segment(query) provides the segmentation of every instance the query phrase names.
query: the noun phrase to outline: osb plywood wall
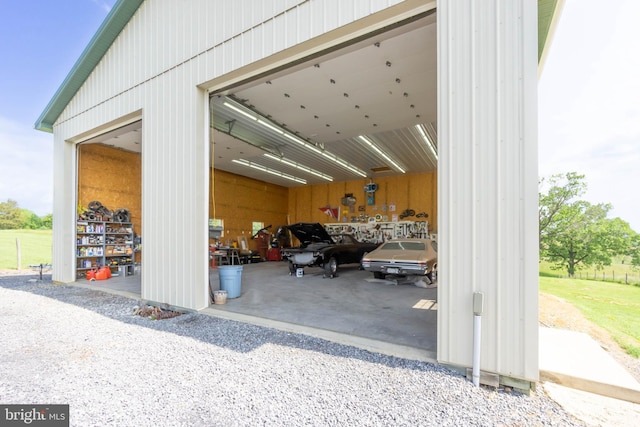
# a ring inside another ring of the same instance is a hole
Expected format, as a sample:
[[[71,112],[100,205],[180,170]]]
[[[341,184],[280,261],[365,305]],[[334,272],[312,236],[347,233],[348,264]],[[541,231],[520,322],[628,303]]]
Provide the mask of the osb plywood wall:
[[[371,181],[367,179],[345,182],[324,184],[293,188],[289,189],[289,209],[291,222],[319,222],[323,224],[335,222],[351,222],[352,217],[357,217],[361,214],[373,217],[377,214],[384,215],[391,221],[393,213],[399,216],[406,209],[414,210],[416,214],[424,212],[428,215],[429,228],[430,232],[437,232],[437,173],[432,173],[404,175],[395,177],[376,178],[372,182],[378,185],[378,189],[374,194],[374,205],[368,205],[364,186]],[[357,200],[352,212],[341,204],[341,199],[348,193],[352,193]],[[340,218],[334,219],[321,211],[323,207],[340,207]],[[403,220],[425,220],[414,216]],[[395,205],[395,212],[390,211],[390,205]]]
[[[134,225],[134,232],[141,234],[141,158],[140,154],[114,148],[99,144],[86,144],[78,146],[78,202],[85,210],[91,201],[99,201],[110,210],[125,208],[129,210],[131,217],[131,221]]]
[[[272,225],[270,232],[274,234],[278,226],[286,224],[288,209],[288,188],[267,183],[220,170],[215,170],[212,179],[213,194],[210,198],[210,217],[224,220],[224,236],[221,240],[237,240],[238,236],[252,236],[252,222],[262,222],[265,226]],[[257,250],[258,240],[249,241],[250,249]]]
[[[350,222],[352,217],[362,214],[372,216],[378,214],[387,215],[391,221],[393,213],[399,215],[406,209],[411,209],[418,213],[424,212],[428,214],[429,228],[431,232],[437,231],[437,173],[404,175],[396,177],[377,178],[372,181],[378,185],[373,206],[368,204],[364,186],[369,183],[369,179],[289,188],[275,185],[215,169],[211,179],[210,218],[224,219],[224,240],[234,240],[243,235],[252,237],[252,222],[262,222],[265,226],[272,225],[270,231],[274,234],[279,226],[302,221],[326,223],[337,222]],[[97,200],[110,209],[125,208],[129,209],[136,233],[141,233],[141,155],[97,144],[79,145],[78,201],[85,208],[92,200]],[[341,199],[348,193],[352,193],[357,200],[352,213],[349,208],[341,205]],[[333,219],[321,211],[323,207],[340,207],[340,218]],[[251,248],[257,250],[258,241],[250,241]],[[390,205],[395,205],[396,212],[389,211]],[[424,220],[421,218],[409,217],[405,220]]]

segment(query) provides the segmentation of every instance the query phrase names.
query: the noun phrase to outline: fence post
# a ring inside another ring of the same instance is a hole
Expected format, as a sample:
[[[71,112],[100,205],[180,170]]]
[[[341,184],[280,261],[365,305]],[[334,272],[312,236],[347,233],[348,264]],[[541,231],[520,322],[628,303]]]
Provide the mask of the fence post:
[[[20,242],[19,238],[16,238],[16,242],[17,260],[17,269],[20,270],[21,270],[21,251]]]
[[[625,273],[625,284],[629,285],[628,284],[628,273]]]

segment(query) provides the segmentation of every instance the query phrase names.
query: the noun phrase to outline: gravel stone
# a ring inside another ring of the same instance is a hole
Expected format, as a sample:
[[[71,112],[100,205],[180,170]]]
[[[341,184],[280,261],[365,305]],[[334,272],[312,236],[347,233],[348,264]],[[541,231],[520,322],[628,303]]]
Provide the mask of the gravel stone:
[[[439,365],[384,355],[303,335],[218,318],[198,313],[186,313],[170,319],[153,320],[132,314],[141,301],[78,287],[52,284],[49,275],[39,282],[34,276],[0,276],[0,327],[2,331],[0,353],[0,399],[3,404],[70,404],[70,425],[79,426],[253,426],[257,425],[288,426],[584,426],[539,389],[529,396],[513,391],[474,386],[458,373]]]

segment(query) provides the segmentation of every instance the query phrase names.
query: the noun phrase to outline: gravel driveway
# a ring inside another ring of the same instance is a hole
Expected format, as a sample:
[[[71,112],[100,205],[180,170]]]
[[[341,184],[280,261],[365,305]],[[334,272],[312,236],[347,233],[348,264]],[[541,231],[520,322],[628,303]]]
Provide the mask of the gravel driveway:
[[[310,337],[193,313],[156,321],[133,315],[133,310],[139,301],[67,285],[53,285],[50,281],[28,282],[26,276],[0,277],[0,404],[70,404],[70,425],[85,426],[255,426],[338,426],[583,425],[540,391],[529,396],[514,392],[475,387],[460,375],[441,366],[383,355]]]

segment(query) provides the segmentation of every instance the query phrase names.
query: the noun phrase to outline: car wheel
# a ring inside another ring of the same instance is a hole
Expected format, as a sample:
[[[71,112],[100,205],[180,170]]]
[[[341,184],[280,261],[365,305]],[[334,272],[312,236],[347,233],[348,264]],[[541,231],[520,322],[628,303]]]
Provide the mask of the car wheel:
[[[382,272],[373,272],[374,276],[374,278],[379,279],[383,279],[385,278],[385,274]]]
[[[296,266],[293,262],[289,261],[289,274],[291,275],[295,275],[297,267]]]
[[[331,257],[324,265],[325,273],[324,277],[326,277],[333,278],[337,276],[337,261],[335,257]]]

